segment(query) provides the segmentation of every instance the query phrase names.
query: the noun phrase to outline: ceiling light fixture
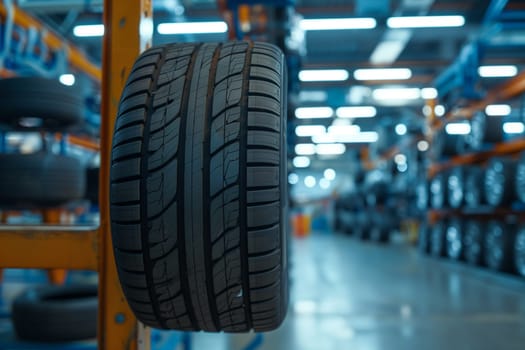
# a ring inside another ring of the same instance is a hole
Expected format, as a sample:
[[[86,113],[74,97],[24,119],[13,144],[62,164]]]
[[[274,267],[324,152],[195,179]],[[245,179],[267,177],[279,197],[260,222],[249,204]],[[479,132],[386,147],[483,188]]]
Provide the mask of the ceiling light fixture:
[[[505,133],[510,134],[522,134],[525,130],[525,125],[521,122],[507,122],[503,124],[503,129]]]
[[[91,25],[78,25],[73,28],[73,32],[74,36],[79,37],[99,37],[104,35],[104,25],[102,24],[95,24]]]
[[[450,16],[411,16],[395,17],[391,17],[387,19],[387,26],[390,28],[427,28],[450,27],[462,27],[465,23],[465,17],[458,15],[452,15]]]
[[[349,74],[347,70],[343,69],[328,69],[324,70],[301,70],[298,76],[300,81],[305,82],[313,82],[334,81],[345,81],[349,78]]]
[[[400,123],[395,126],[395,130],[396,134],[401,136],[406,134],[407,132],[407,126],[404,124]]]
[[[306,31],[329,30],[345,30],[368,29],[374,29],[377,25],[377,21],[373,18],[369,18],[365,17],[363,18],[336,18],[314,19],[302,19],[299,25],[300,29]]]
[[[485,109],[485,113],[490,116],[505,116],[510,115],[512,110],[510,105],[504,104],[495,104],[491,105],[487,105]]]
[[[372,94],[374,99],[379,100],[413,100],[421,98],[421,93],[419,88],[379,88],[374,90]]]
[[[303,144],[299,144],[295,145],[295,153],[298,155],[302,156],[309,155],[313,155],[316,153],[316,149],[314,144],[302,143]]]
[[[72,74],[63,74],[59,76],[59,81],[64,85],[69,86],[73,86],[75,83],[75,76]]]
[[[353,75],[356,80],[364,80],[362,81],[371,80],[406,80],[412,78],[412,71],[407,68],[387,68],[383,69],[359,69],[355,70]]]
[[[487,78],[492,77],[512,77],[517,75],[518,71],[517,67],[513,65],[496,65],[492,66],[479,66],[478,71],[479,76]]]
[[[294,158],[293,159],[293,166],[297,168],[305,168],[309,167],[311,162],[309,157],[303,156],[298,156]]]
[[[438,91],[434,88],[430,87],[428,88],[422,88],[420,92],[421,94],[421,98],[431,100],[429,99],[434,99],[438,97]]]
[[[210,22],[188,22],[166,23],[160,23],[157,27],[157,33],[164,35],[189,34],[205,34],[226,33],[228,30],[228,26],[226,22],[222,21],[214,21]]]
[[[470,133],[471,129],[471,127],[469,123],[449,123],[445,126],[445,130],[447,134],[452,135],[465,135]]]
[[[300,107],[295,110],[295,114],[296,118],[301,119],[313,119],[326,118],[330,118],[333,116],[334,112],[332,108],[328,107]]]
[[[326,131],[326,127],[322,125],[300,125],[295,128],[295,132],[296,136],[301,137],[309,137],[317,135],[324,134]]]
[[[375,117],[377,113],[376,107],[370,106],[349,106],[347,107],[341,107],[337,108],[336,113],[337,117],[342,118],[368,118]]]
[[[331,143],[329,144],[320,144],[316,145],[316,153],[319,155],[340,155],[344,154],[346,150],[346,146],[344,144],[340,143]]]

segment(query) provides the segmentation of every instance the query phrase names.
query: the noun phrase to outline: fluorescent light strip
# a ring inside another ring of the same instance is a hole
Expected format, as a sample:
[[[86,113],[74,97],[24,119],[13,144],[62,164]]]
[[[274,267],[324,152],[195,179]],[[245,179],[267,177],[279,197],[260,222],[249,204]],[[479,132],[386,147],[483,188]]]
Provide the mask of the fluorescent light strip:
[[[391,17],[387,19],[387,26],[390,28],[428,28],[451,27],[462,27],[465,23],[465,17],[457,15],[451,16],[411,16],[395,17]]]
[[[69,86],[73,86],[75,83],[75,76],[72,74],[63,74],[59,76],[59,81],[64,85]]]
[[[330,118],[333,116],[334,112],[332,108],[328,107],[300,107],[295,110],[295,114],[296,118],[301,119],[311,119]]]
[[[517,67],[513,65],[497,65],[493,66],[479,66],[478,71],[479,76],[487,78],[492,77],[512,77],[517,75],[518,71]]]
[[[327,101],[328,95],[326,91],[301,91],[299,94],[299,100],[302,102],[323,102]]]
[[[374,29],[377,25],[377,21],[373,18],[368,18],[340,18],[318,19],[305,19],[301,20],[299,26],[301,30],[307,31],[330,30],[345,30],[368,29]]]
[[[522,134],[525,130],[525,126],[523,123],[519,122],[507,122],[503,124],[503,131],[508,134]]]
[[[346,150],[346,146],[344,144],[340,143],[330,143],[328,144],[320,144],[316,145],[316,153],[319,155],[340,155],[344,154]]]
[[[96,24],[92,25],[78,25],[73,28],[73,32],[74,36],[79,37],[99,37],[104,35],[104,25],[102,24]]]
[[[299,72],[299,80],[303,82],[310,82],[331,81],[345,81],[349,78],[349,74],[347,70],[341,69],[335,69],[331,70],[303,70]]]
[[[445,130],[447,134],[452,135],[465,135],[470,133],[471,129],[471,128],[470,124],[466,123],[450,123],[445,126]]]
[[[336,136],[337,135],[353,135],[359,133],[361,130],[359,126],[357,125],[333,125],[328,127],[328,134]]]
[[[301,144],[297,144],[295,147],[295,153],[298,155],[302,156],[309,155],[313,155],[316,153],[316,149],[314,144],[308,144],[305,143]]]
[[[485,113],[490,116],[505,116],[510,115],[512,110],[510,105],[504,104],[495,104],[491,105],[487,105],[485,109]]]
[[[228,30],[228,25],[223,21],[214,21],[210,22],[189,22],[167,23],[162,23],[157,26],[157,30],[159,34],[165,35],[188,34],[205,34],[226,33]]]
[[[438,97],[438,91],[434,88],[428,87],[430,88],[422,88],[421,91],[421,98],[426,99],[434,99]]]
[[[420,89],[416,88],[378,88],[373,91],[373,98],[377,100],[412,100],[421,98],[421,93]]]
[[[326,131],[326,127],[322,125],[300,125],[295,128],[295,132],[298,137],[310,137],[315,135],[324,134]]]
[[[368,118],[375,117],[377,113],[376,107],[370,106],[349,106],[347,107],[341,107],[337,108],[336,113],[337,117],[342,118]]]
[[[299,168],[305,168],[309,167],[311,162],[309,157],[303,156],[298,156],[293,159],[293,163],[294,167]]]
[[[313,143],[319,144],[342,143],[372,143],[377,141],[379,136],[377,132],[370,131],[372,132],[361,132],[343,135],[341,134],[332,134],[328,133],[323,135],[317,135],[311,138]]]
[[[410,69],[406,68],[392,68],[388,69],[359,69],[355,70],[353,75],[356,80],[366,81],[367,80],[406,80],[412,78],[412,73]]]

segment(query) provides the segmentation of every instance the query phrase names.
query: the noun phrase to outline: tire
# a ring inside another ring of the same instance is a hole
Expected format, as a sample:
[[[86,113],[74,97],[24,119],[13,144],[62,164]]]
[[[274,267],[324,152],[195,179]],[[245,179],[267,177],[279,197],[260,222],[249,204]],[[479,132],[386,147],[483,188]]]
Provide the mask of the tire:
[[[14,130],[30,130],[63,131],[81,122],[84,116],[84,103],[82,95],[76,88],[63,85],[56,79],[28,77],[19,77],[0,80],[0,123],[5,125]]]
[[[93,204],[98,204],[99,200],[99,176],[100,168],[86,168],[86,187],[85,198],[89,200]]]
[[[429,253],[430,239],[430,231],[427,223],[425,222],[421,222],[419,226],[418,235],[418,245],[419,249],[423,254],[427,254]]]
[[[446,235],[446,228],[447,226],[445,222],[441,221],[433,225],[431,232],[430,239],[430,254],[436,257],[441,257],[446,255],[446,241],[445,243]]]
[[[520,157],[516,170],[515,189],[517,198],[522,202],[525,203],[525,152],[523,152]]]
[[[286,236],[287,200],[286,155],[286,81],[284,55],[274,46],[262,43],[231,42],[223,44],[171,44],[147,50],[136,61],[122,95],[113,139],[110,194],[112,235],[118,272],[125,296],[138,319],[150,327],[191,331],[227,332],[268,331],[277,328],[284,319],[288,301],[288,284]]]
[[[390,231],[393,225],[392,219],[388,213],[382,212],[377,212],[373,214],[372,226],[371,226],[369,235],[372,242],[381,243],[387,243],[390,239]]]
[[[20,209],[28,209],[36,207],[49,207],[58,206],[72,200],[80,199],[84,196],[85,188],[85,171],[80,161],[75,158],[47,153],[36,153],[32,154],[0,154],[0,207]]]
[[[493,221],[489,223],[485,237],[485,243],[484,258],[487,266],[493,270],[502,271],[511,271],[514,264],[513,261],[513,248],[515,236],[515,232],[511,226],[501,222]]]
[[[487,203],[493,206],[509,206],[515,198],[515,185],[516,163],[513,159],[492,159],[487,167],[485,174],[484,187],[484,195]]]
[[[459,208],[463,205],[464,201],[464,168],[460,167],[457,167],[451,171],[449,176],[447,180],[447,187],[448,195],[447,193],[448,202],[452,208]]]
[[[476,208],[480,206],[485,202],[483,197],[485,180],[485,173],[484,169],[475,166],[467,168],[465,176],[464,195],[465,205],[471,208]]]
[[[461,220],[456,218],[449,221],[446,230],[446,249],[448,257],[454,260],[458,260],[462,259],[463,255],[463,223]]]
[[[475,150],[479,150],[482,149],[485,143],[495,143],[502,142],[504,138],[503,127],[503,118],[500,116],[489,116],[482,112],[478,112],[471,120],[471,132],[468,137],[467,141],[471,148]]]
[[[514,245],[514,263],[515,269],[519,275],[525,277],[525,227],[521,227],[518,231],[515,238]]]
[[[439,159],[443,157],[448,157],[457,156],[460,145],[463,142],[462,135],[451,135],[446,133],[444,129],[437,132],[434,136],[432,143],[432,147],[431,151],[434,159]]]
[[[97,311],[98,307],[97,286],[48,286],[36,289],[28,289],[15,299],[12,308],[12,319],[15,331],[19,339],[43,342],[57,342],[76,341],[95,338],[97,333]]]
[[[431,207],[435,209],[440,209],[444,208],[447,204],[447,192],[448,174],[444,173],[440,173],[433,178],[430,183],[430,197]]]
[[[354,232],[355,237],[361,240],[368,240],[370,237],[371,224],[370,215],[368,212],[362,211],[356,214],[356,223],[355,228],[353,232]]]
[[[466,223],[464,227],[464,237],[463,241],[464,249],[464,257],[466,262],[471,265],[475,265],[475,266],[484,264],[484,250],[485,238],[484,223],[472,220]]]

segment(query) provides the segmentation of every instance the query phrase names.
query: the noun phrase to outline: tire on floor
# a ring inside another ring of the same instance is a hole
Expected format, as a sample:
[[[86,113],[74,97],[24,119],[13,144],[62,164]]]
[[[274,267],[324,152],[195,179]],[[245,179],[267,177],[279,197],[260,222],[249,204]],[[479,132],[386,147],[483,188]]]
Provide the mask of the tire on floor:
[[[285,228],[287,190],[286,179],[286,79],[284,58],[280,50],[268,43],[230,42],[223,44],[171,44],[150,49],[140,56],[133,67],[121,98],[113,140],[110,182],[111,219],[113,242],[120,281],[131,308],[140,321],[154,328],[236,332],[273,330],[283,322],[288,302],[287,249]]]

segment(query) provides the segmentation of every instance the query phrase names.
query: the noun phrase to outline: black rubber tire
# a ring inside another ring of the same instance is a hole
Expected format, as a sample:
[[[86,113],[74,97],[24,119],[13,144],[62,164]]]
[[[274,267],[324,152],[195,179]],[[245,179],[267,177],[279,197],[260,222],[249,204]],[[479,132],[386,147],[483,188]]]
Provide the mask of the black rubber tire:
[[[472,208],[476,208],[485,203],[484,194],[485,169],[475,166],[467,168],[465,176],[464,193],[464,199],[466,206]]]
[[[433,225],[430,235],[430,254],[436,257],[441,257],[446,255],[446,230],[447,224],[443,221],[439,221]]]
[[[385,243],[389,242],[390,238],[390,232],[393,228],[393,221],[388,212],[378,211],[370,215],[372,219],[369,235],[370,241],[378,243]]]
[[[502,142],[504,138],[503,127],[503,118],[500,116],[489,116],[482,112],[477,112],[471,120],[471,133],[467,136],[467,141],[470,147],[475,150],[479,150],[483,148],[484,144],[489,143],[495,143]]]
[[[93,204],[98,204],[99,198],[99,176],[100,168],[96,167],[91,167],[86,169],[86,187],[85,198],[89,200]]]
[[[95,338],[97,333],[97,311],[98,307],[97,286],[48,286],[35,289],[31,288],[26,290],[14,300],[12,308],[12,319],[15,331],[19,339],[43,342],[55,342],[76,341]]]
[[[515,271],[521,276],[525,277],[525,228],[523,225],[517,232],[514,243],[514,261]]]
[[[79,159],[48,153],[35,153],[33,154],[0,154],[0,207],[15,209],[28,209],[38,207],[52,207],[61,205],[69,201],[83,198],[85,190],[85,170]]]
[[[278,48],[265,43],[229,42],[224,44],[171,44],[146,50],[136,61],[122,95],[113,140],[110,195],[113,242],[120,281],[130,306],[139,320],[152,328],[237,332],[274,330],[284,319],[288,304],[287,239],[286,231],[287,205],[286,153],[286,77],[284,56]]]
[[[469,264],[474,265],[484,265],[484,253],[485,236],[484,223],[477,221],[471,220],[467,221],[464,227],[463,244],[463,248],[465,261]]]
[[[431,232],[427,223],[428,222],[420,222],[419,226],[418,235],[418,246],[421,253],[427,254],[429,253],[430,243],[430,232]]]
[[[463,141],[463,135],[451,135],[446,133],[444,129],[435,133],[432,142],[431,154],[434,159],[438,160],[443,157],[451,157],[457,155],[461,146],[460,145]]]
[[[430,189],[429,187],[430,195],[430,199],[431,207],[435,209],[441,209],[447,206],[448,202],[448,198],[447,197],[448,193],[447,189],[448,179],[448,173],[438,173],[430,182]]]
[[[509,206],[515,198],[515,176],[517,163],[512,159],[502,159],[495,158],[490,161],[485,172],[484,189],[484,196],[488,204],[495,206]]]
[[[357,238],[363,240],[368,240],[370,237],[370,232],[372,223],[371,222],[370,213],[369,213],[365,211],[361,211],[356,214],[356,224],[354,229],[353,230],[353,235]]]
[[[5,125],[12,130],[33,130],[62,131],[81,122],[84,116],[84,103],[82,95],[77,88],[63,85],[56,79],[51,79],[36,77],[18,77],[0,80],[0,123]],[[24,125],[25,118],[35,118],[38,122],[34,125]]]
[[[484,259],[488,267],[494,270],[507,272],[512,270],[514,263],[513,248],[515,237],[515,231],[510,225],[497,221],[491,221],[487,227],[484,245]]]
[[[516,169],[515,184],[515,189],[517,198],[522,202],[525,203],[525,152],[523,152],[520,156]]]
[[[458,218],[449,220],[446,230],[446,247],[447,255],[450,259],[457,260],[462,259],[463,255],[463,233],[464,228],[462,220]]]
[[[455,208],[459,208],[463,205],[464,201],[464,167],[455,167],[450,173],[447,180],[447,196],[450,207]]]

